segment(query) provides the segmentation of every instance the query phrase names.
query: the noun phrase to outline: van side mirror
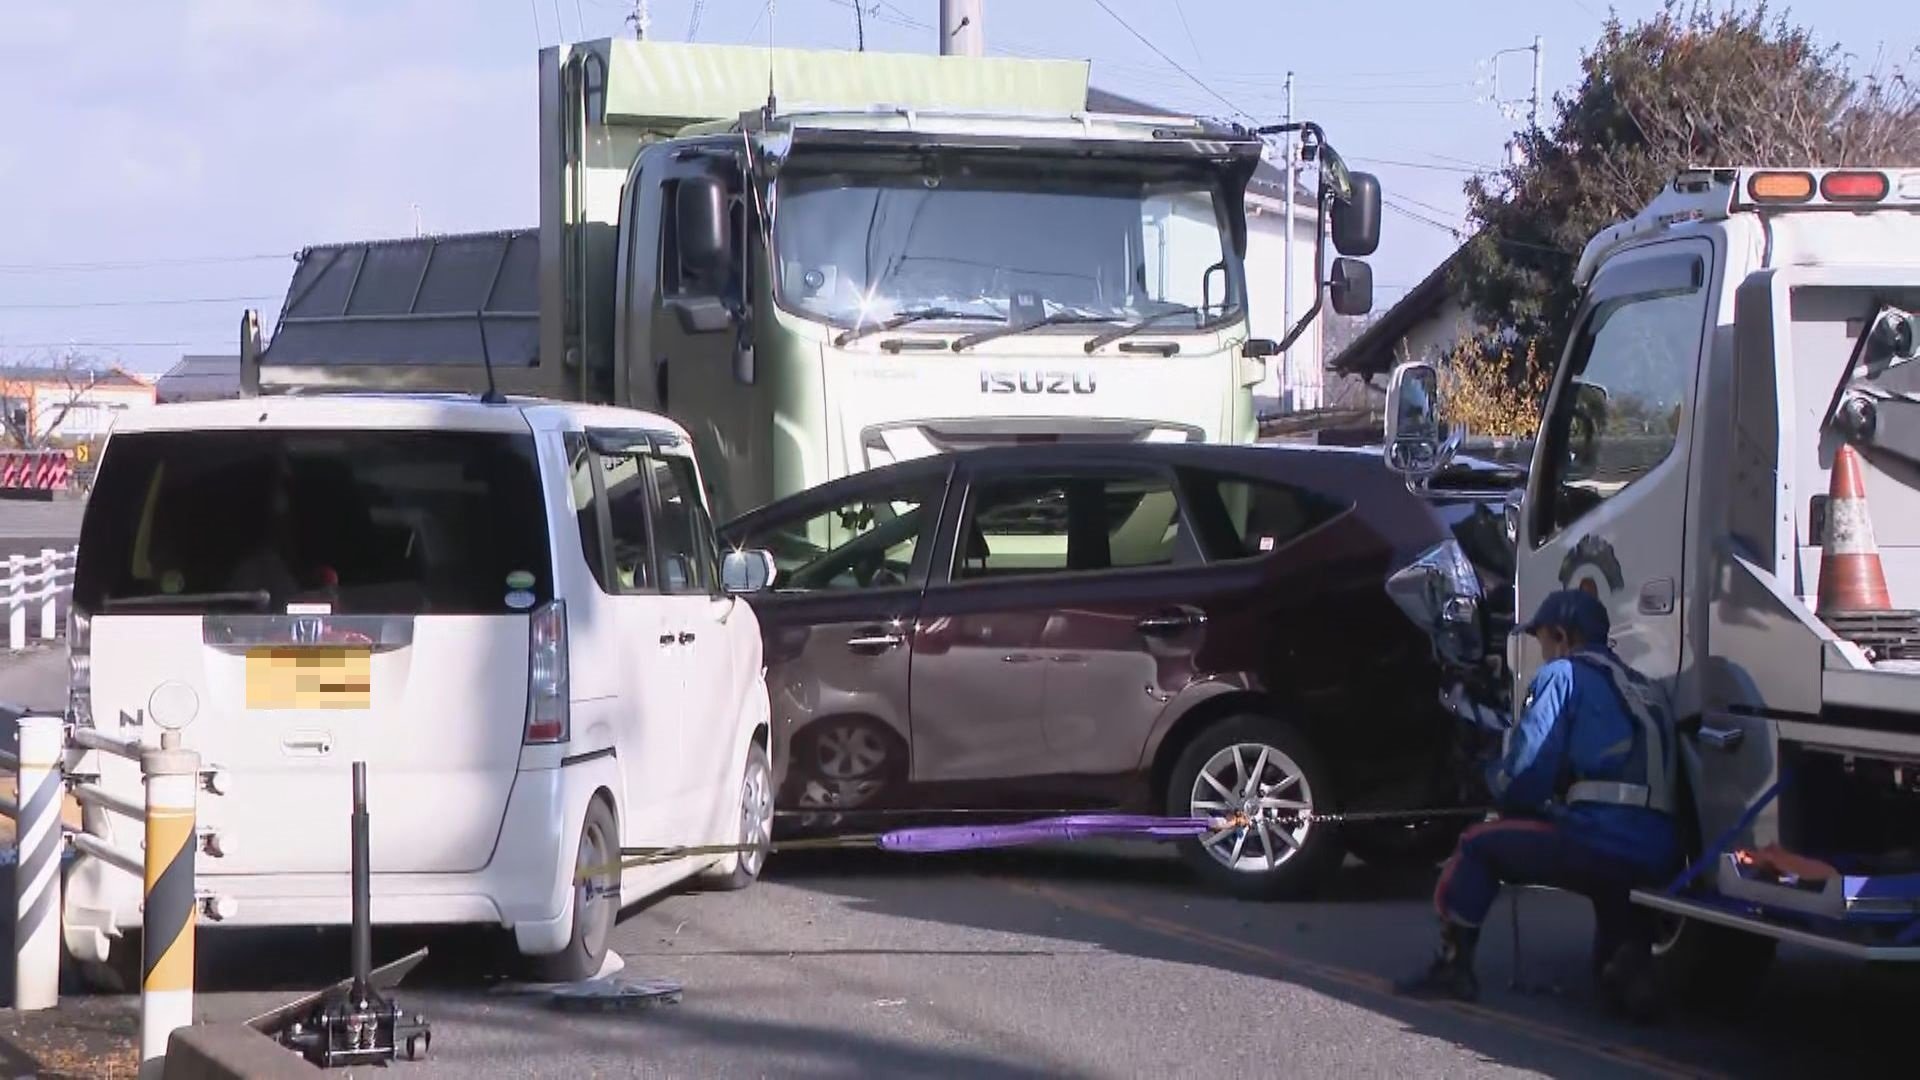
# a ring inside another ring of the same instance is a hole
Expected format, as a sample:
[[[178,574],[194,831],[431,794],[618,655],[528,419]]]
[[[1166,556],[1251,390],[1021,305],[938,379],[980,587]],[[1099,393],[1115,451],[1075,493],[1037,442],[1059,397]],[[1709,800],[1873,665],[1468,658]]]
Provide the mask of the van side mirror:
[[[1344,199],[1335,198],[1331,218],[1331,231],[1335,248],[1341,255],[1361,257],[1373,254],[1378,248],[1381,230],[1382,202],[1381,187],[1377,177],[1370,173],[1354,172],[1348,174],[1349,196]]]
[[[725,270],[730,248],[730,221],[726,191],[719,179],[709,176],[697,176],[680,180],[675,195],[675,239],[682,268],[704,279],[713,278]]]
[[[1331,306],[1338,314],[1351,317],[1365,315],[1371,311],[1373,302],[1373,285],[1370,265],[1357,259],[1340,257],[1334,260],[1329,281]]]
[[[754,594],[770,588],[774,582],[777,570],[772,554],[764,549],[727,550],[723,557],[721,575],[723,592],[736,596]]]
[[[1464,429],[1457,427],[1443,436],[1442,413],[1438,374],[1434,365],[1421,361],[1410,361],[1397,366],[1390,379],[1386,405],[1384,454],[1389,468],[1412,479],[1427,476],[1444,466],[1465,436]]]

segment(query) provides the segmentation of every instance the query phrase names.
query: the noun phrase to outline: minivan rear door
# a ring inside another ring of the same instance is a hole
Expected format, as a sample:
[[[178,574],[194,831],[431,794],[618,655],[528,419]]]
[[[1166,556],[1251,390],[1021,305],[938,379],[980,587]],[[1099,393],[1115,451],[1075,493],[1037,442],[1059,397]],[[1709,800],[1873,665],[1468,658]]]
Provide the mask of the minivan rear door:
[[[529,612],[553,598],[552,562],[532,434],[523,428],[496,431],[281,429],[134,432],[110,441],[83,528],[74,602],[91,620],[92,716],[102,730],[156,741],[151,702],[194,703],[183,743],[232,775],[231,793],[200,801],[201,824],[221,832],[229,854],[201,864],[203,874],[345,872],[349,861],[350,765],[367,762],[375,872],[460,872],[484,867],[494,848],[519,759],[527,701]]]

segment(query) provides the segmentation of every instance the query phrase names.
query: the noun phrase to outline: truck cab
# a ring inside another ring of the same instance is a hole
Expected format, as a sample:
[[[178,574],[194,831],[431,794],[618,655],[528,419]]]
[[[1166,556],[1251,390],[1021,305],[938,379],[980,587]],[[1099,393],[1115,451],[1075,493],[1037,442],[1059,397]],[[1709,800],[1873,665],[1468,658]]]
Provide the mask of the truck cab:
[[[1634,218],[1603,231],[1586,246],[1576,273],[1583,293],[1570,341],[1554,375],[1525,488],[1513,502],[1516,609],[1524,614],[1554,589],[1584,588],[1608,605],[1614,651],[1669,691],[1684,765],[1682,827],[1692,834],[1694,861],[1679,881],[1635,895],[1728,956],[1761,957],[1782,939],[1862,959],[1920,961],[1920,639],[1920,411],[1910,312],[1920,309],[1920,173],[1909,169],[1686,170]],[[1891,606],[1867,612],[1842,612],[1819,588],[1832,470],[1839,453],[1857,454]],[[1444,460],[1461,433],[1447,424],[1433,366],[1413,362],[1393,374],[1388,459],[1414,479]],[[1517,704],[1540,660],[1531,638],[1510,636],[1506,659]],[[1769,850],[1814,859],[1817,872],[1779,873],[1750,854]]]
[[[1245,191],[1267,145],[1260,133],[1195,118],[1089,112],[1085,62],[836,52],[599,39],[541,51],[539,228],[479,242],[464,286],[443,293],[431,265],[401,269],[402,253],[373,246],[329,260],[331,279],[309,289],[298,270],[273,344],[242,346],[250,381],[263,390],[297,391],[343,385],[502,391],[631,406],[670,415],[691,432],[722,517],[872,466],[950,450],[1028,442],[1125,441],[1248,443],[1258,431],[1251,389],[1323,305],[1357,315],[1372,303],[1365,256],[1378,244],[1379,187],[1371,176],[1349,172],[1313,124],[1297,124],[1319,177],[1319,229],[1344,256],[1328,264],[1316,243],[1315,304],[1279,343],[1250,336]],[[308,347],[321,326],[360,326],[366,341]]]

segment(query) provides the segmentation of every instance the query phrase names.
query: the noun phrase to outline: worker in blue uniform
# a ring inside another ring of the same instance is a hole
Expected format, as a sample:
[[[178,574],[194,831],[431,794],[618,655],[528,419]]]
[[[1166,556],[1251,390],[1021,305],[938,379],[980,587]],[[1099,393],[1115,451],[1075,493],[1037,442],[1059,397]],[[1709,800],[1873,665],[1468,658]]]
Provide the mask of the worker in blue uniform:
[[[1521,722],[1508,733],[1502,758],[1489,767],[1489,783],[1501,814],[1464,832],[1436,887],[1435,905],[1443,927],[1440,950],[1427,968],[1396,985],[1401,994],[1471,1000],[1479,993],[1472,961],[1477,940],[1502,883],[1548,885],[1583,894],[1593,902],[1596,919],[1593,967],[1609,1000],[1641,1018],[1658,1006],[1651,960],[1651,918],[1629,901],[1630,890],[1662,881],[1677,869],[1681,853],[1673,815],[1676,750],[1670,712],[1659,689],[1621,662],[1608,646],[1610,627],[1607,609],[1587,591],[1567,590],[1547,595],[1524,630],[1539,640],[1546,662],[1533,680]]]

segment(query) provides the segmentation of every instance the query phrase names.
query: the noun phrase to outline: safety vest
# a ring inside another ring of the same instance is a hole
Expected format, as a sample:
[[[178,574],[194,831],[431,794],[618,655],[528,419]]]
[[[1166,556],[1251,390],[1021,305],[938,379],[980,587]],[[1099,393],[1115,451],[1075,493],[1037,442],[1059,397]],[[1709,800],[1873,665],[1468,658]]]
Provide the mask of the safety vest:
[[[1665,718],[1669,715],[1667,705],[1657,686],[1629,669],[1610,653],[1594,650],[1582,650],[1571,655],[1569,659],[1604,674],[1639,729],[1641,743],[1646,747],[1645,783],[1611,780],[1577,780],[1569,786],[1563,798],[1567,803],[1590,802],[1650,808],[1665,814],[1674,813],[1677,755],[1668,752],[1671,729]]]

